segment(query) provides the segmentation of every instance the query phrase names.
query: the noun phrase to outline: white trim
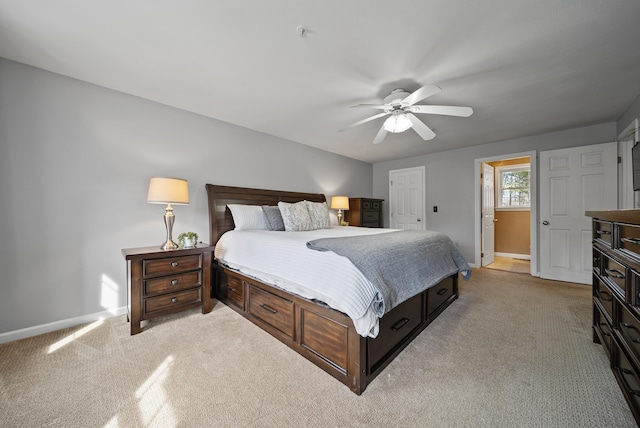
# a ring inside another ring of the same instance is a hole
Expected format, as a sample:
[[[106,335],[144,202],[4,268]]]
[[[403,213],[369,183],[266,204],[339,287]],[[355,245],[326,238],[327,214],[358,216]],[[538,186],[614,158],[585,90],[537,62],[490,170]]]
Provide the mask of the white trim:
[[[525,152],[495,156],[484,158],[475,159],[474,164],[474,186],[475,190],[474,195],[474,236],[475,248],[474,257],[478,265],[481,259],[481,206],[480,207],[482,184],[480,179],[481,165],[487,162],[525,157],[529,157],[531,166],[530,187],[531,208],[530,209],[530,228],[531,270],[530,272],[532,276],[539,276],[538,259],[538,231],[537,220],[538,216],[537,185],[538,176],[537,165],[537,152],[535,150]]]
[[[511,258],[516,259],[526,260],[530,260],[531,256],[530,255],[522,254],[509,253],[495,252],[495,256]]]
[[[127,313],[127,306],[118,308],[67,319],[17,330],[0,334],[0,343],[4,343],[12,341],[26,338],[79,325],[117,316],[122,315]]]
[[[529,172],[529,177],[531,177],[530,171],[531,167],[530,163],[528,164],[519,164],[507,165],[499,166],[495,167],[495,175],[496,179],[495,192],[495,197],[494,210],[500,210],[513,209],[517,210],[526,209],[530,209],[530,205],[528,206],[502,206],[502,189],[503,182],[502,177],[502,173],[508,171],[525,171]]]

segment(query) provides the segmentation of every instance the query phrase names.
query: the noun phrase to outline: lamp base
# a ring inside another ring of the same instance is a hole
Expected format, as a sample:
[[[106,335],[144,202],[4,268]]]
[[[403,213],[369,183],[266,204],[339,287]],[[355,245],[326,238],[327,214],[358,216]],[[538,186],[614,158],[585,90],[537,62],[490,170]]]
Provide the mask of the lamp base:
[[[175,243],[172,239],[172,231],[175,219],[171,205],[172,204],[168,204],[165,211],[164,220],[166,228],[166,241],[160,248],[166,251],[175,250],[179,248],[178,244]]]
[[[169,240],[163,244],[160,248],[161,249],[165,251],[174,250],[178,249],[179,247],[179,245],[171,240]]]

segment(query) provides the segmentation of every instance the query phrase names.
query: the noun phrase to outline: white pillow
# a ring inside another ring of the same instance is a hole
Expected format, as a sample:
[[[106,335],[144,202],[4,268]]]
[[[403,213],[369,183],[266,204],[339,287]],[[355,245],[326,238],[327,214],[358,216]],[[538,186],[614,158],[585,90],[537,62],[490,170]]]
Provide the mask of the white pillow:
[[[285,228],[286,231],[303,231],[314,230],[312,221],[305,201],[301,201],[293,204],[284,202],[278,202],[278,206],[280,210]]]
[[[330,219],[329,210],[326,202],[319,203],[315,202],[308,201],[304,201],[307,206],[314,230],[317,229],[325,229],[330,227]]]
[[[270,230],[264,213],[261,206],[255,205],[228,204],[228,206],[231,211],[236,230]]]

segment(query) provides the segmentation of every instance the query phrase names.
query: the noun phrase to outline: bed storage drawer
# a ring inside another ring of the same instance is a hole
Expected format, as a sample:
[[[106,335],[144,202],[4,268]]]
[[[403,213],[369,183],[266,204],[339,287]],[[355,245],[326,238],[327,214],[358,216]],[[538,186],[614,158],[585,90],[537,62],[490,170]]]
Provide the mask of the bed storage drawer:
[[[244,310],[244,280],[229,274],[224,270],[219,270],[219,281],[218,298],[226,304],[232,304],[240,309]]]
[[[433,314],[450,298],[455,294],[453,277],[447,277],[441,281],[441,282],[427,290],[427,318],[431,319]]]
[[[289,337],[293,337],[293,331],[294,322],[293,318],[294,308],[293,302],[261,289],[249,283],[248,292],[248,313],[267,323]]]
[[[180,274],[155,278],[149,279],[144,281],[144,289],[145,295],[148,295],[180,290],[200,286],[202,283],[202,270],[190,272]]]
[[[202,301],[202,288],[196,288],[180,292],[163,295],[157,297],[149,298],[144,300],[145,310],[145,314],[152,315],[157,312],[169,311],[182,309],[182,307],[198,303]]]
[[[183,256],[160,259],[144,260],[143,263],[143,275],[145,278],[154,276],[165,275],[200,269],[202,268],[202,254],[194,254],[196,255]]]
[[[369,366],[373,367],[390,352],[406,337],[413,332],[415,328],[419,327],[422,321],[422,309],[424,306],[422,299],[423,293],[404,302],[396,307],[392,313],[385,314],[380,320],[379,329],[379,333],[375,340],[368,340]]]

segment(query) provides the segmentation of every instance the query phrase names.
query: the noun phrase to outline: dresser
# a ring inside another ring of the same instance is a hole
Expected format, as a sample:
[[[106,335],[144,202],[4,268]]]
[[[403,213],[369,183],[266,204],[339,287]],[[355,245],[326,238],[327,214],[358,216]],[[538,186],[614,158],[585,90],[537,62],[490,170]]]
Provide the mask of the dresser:
[[[215,247],[200,243],[196,248],[165,251],[156,246],[150,247],[123,249],[122,253],[127,263],[127,270],[128,292],[127,296],[128,318],[130,324],[131,336],[141,332],[141,321],[201,306],[203,314],[211,311],[211,284],[212,254]]]
[[[593,342],[601,344],[610,361],[612,371],[633,414],[636,422],[640,423],[640,210],[619,210],[617,211],[588,211],[586,215],[592,217],[593,250]]]
[[[348,221],[350,226],[358,226],[379,228],[383,226],[382,215],[382,205],[384,200],[380,199],[362,198],[349,198],[349,210],[345,212],[345,220]]]

